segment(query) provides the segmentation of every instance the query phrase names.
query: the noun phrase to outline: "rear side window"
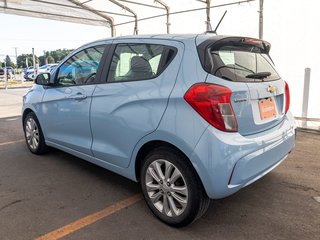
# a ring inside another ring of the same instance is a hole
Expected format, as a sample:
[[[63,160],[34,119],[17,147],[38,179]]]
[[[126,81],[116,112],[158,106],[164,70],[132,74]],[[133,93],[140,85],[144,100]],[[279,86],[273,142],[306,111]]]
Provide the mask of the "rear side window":
[[[218,41],[204,49],[197,49],[200,51],[205,51],[202,63],[205,70],[214,75],[221,78],[232,81],[244,82],[261,81],[270,81],[277,80],[280,78],[268,53],[270,46],[263,45],[264,43],[259,40],[244,41],[243,39],[233,39],[231,40]]]
[[[174,56],[175,49],[167,46],[152,44],[121,44],[117,45],[114,53],[112,59],[107,81],[110,82],[133,81],[151,79],[157,77],[166,67],[172,60]]]

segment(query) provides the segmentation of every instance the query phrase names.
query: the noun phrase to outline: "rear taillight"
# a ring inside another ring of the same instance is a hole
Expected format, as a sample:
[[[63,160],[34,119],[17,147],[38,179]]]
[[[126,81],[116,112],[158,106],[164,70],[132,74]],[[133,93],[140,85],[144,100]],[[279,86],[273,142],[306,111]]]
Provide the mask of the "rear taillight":
[[[203,83],[199,83],[192,86],[185,94],[184,99],[209,123],[216,128],[220,130],[230,132],[234,132],[238,131],[237,122],[231,105],[230,98],[232,93],[230,89],[219,85]]]
[[[290,92],[289,87],[287,82],[285,82],[285,113],[287,113],[289,109],[290,105]]]

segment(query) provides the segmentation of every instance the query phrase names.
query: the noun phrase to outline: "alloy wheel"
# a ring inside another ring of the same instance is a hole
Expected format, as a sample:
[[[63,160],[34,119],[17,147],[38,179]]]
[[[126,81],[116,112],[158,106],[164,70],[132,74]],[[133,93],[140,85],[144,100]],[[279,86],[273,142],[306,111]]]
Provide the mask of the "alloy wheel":
[[[179,169],[175,165],[168,161],[161,159],[159,159],[152,162],[148,167],[145,178],[145,183],[147,192],[150,199],[152,203],[158,211],[165,215],[169,217],[173,217],[178,216],[182,214],[186,208],[188,201],[188,188],[185,180]]]
[[[29,118],[26,122],[25,127],[25,131],[27,142],[29,146],[32,150],[36,150],[38,148],[40,139],[39,133],[39,129],[37,125],[37,124],[33,118]]]

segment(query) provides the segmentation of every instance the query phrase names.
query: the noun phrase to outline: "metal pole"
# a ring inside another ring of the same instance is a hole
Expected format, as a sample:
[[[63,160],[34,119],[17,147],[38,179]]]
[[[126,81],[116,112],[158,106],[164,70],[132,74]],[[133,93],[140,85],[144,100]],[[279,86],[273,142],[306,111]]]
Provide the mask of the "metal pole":
[[[34,48],[32,48],[33,61],[34,73],[35,77],[37,75],[37,71],[35,57],[34,52]]]
[[[46,55],[46,51],[44,50],[43,49],[44,63],[47,64],[48,64],[48,59]]]
[[[157,2],[165,8],[166,12],[166,20],[167,30],[167,34],[171,33],[170,32],[170,8],[167,4],[160,0],[155,0],[155,2]]]
[[[259,39],[263,39],[263,8],[264,0],[260,0],[259,13]]]
[[[304,85],[303,95],[302,112],[302,116],[303,118],[307,118],[308,114],[308,107],[309,97],[310,79],[311,69],[309,68],[305,68]],[[302,127],[305,128],[307,127],[307,122],[308,121],[304,120],[302,122]]]
[[[17,47],[14,47],[15,51],[16,63],[16,68],[18,67],[17,54]],[[14,71],[14,78],[16,81],[16,69]]]
[[[14,47],[15,51],[16,62],[16,66],[18,64],[17,59],[17,51],[18,47]]]
[[[251,2],[256,0],[244,0],[242,1],[232,2],[228,3],[215,5],[210,7],[210,9],[216,8],[229,6],[233,5],[237,5],[242,3],[246,3]],[[208,8],[206,7],[202,7],[200,8],[196,8],[184,10],[173,12],[170,13],[170,15],[182,14],[192,12],[205,10]],[[139,21],[145,21],[147,20],[162,17],[167,15],[165,14],[158,14],[160,15],[156,15],[149,17],[140,18]],[[128,22],[123,22],[115,24],[114,26],[119,26],[132,23],[136,21],[126,21]]]
[[[128,3],[137,5],[141,6],[150,7],[152,8],[163,9],[162,7],[154,6],[155,5],[146,4],[141,2],[137,2],[128,0],[117,0],[119,1]],[[157,0],[155,0],[156,3]]]
[[[115,0],[109,0],[109,1],[125,10],[131,13],[134,17],[135,18],[134,23],[135,23],[134,28],[134,35],[138,35],[138,22],[137,15],[133,10],[126,6],[120,3]]]
[[[6,91],[7,89],[8,85],[7,87],[8,83],[7,72],[7,67],[6,60],[7,60],[5,57],[4,61],[5,69],[4,68],[5,78],[5,87]]]
[[[70,2],[80,7],[97,15],[107,20],[109,23],[111,30],[111,36],[114,37],[116,33],[115,34],[115,30],[114,19],[111,17],[101,13],[93,8],[86,5],[83,4],[85,3],[82,3],[76,0],[67,0]]]
[[[170,11],[169,7],[166,8],[167,14],[166,19],[167,17],[167,24],[166,22],[167,28],[167,34],[171,33],[170,32],[170,13],[169,15]]]
[[[206,6],[207,4],[206,13],[206,18],[207,16],[206,25],[206,31],[210,31],[212,30],[211,27],[210,17],[210,13],[211,7],[210,9],[211,4],[211,0],[206,0]]]

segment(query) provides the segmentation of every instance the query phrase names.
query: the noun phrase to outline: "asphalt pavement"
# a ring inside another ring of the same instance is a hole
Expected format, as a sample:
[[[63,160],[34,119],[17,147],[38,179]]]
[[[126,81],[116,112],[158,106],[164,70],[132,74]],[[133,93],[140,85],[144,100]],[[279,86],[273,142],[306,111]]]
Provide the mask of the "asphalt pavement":
[[[4,94],[0,90],[0,150],[0,239],[6,240],[45,239],[95,240],[116,239],[222,239],[226,240],[249,239],[311,239],[320,240],[320,198],[320,163],[320,134],[298,132],[296,146],[286,161],[270,173],[258,181],[227,198],[219,200],[213,200],[207,213],[195,223],[182,229],[171,228],[157,220],[148,209],[141,197],[139,185],[113,173],[75,157],[54,149],[42,157],[30,154],[24,142],[20,116],[22,90],[13,90]],[[9,113],[2,103],[4,96],[14,99]]]

